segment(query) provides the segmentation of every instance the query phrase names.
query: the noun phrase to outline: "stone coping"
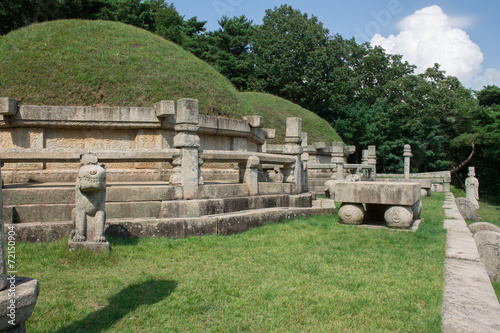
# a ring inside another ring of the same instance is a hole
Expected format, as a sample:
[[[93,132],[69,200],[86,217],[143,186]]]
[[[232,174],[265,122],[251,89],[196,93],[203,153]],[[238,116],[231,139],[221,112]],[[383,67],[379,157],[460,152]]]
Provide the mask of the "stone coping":
[[[357,182],[341,181],[335,181],[335,201],[345,203],[363,203],[378,204],[397,205],[410,206],[416,203],[420,198],[420,183],[406,183],[362,181]]]
[[[459,213],[452,194],[448,192],[443,206],[447,219],[444,220],[444,227],[447,231],[446,250],[444,265],[444,272],[445,286],[442,310],[442,321],[443,332],[500,332],[500,305],[484,265],[480,262],[477,247],[464,219]]]

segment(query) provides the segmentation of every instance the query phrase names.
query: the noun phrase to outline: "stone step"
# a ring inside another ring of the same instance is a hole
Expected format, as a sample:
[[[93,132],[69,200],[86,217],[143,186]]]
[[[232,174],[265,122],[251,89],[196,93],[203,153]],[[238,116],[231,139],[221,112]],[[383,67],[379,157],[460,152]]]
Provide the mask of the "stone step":
[[[261,226],[267,222],[279,222],[290,219],[313,215],[329,215],[335,213],[335,208],[325,204],[320,207],[303,208],[299,207],[284,207],[267,208],[199,217],[169,218],[158,219],[152,218],[136,218],[108,219],[106,223],[106,234],[116,237],[169,237],[178,238],[212,234],[229,235],[239,233],[255,227]],[[42,223],[37,222],[16,224],[6,224],[6,227],[15,226],[17,241],[25,241],[40,242],[51,241],[63,237],[68,237],[73,229],[73,223],[68,221],[60,221],[62,222]]]
[[[165,218],[194,217],[249,210],[280,207],[311,207],[312,193],[306,193],[297,195],[279,194],[267,195],[234,197],[215,199],[139,201],[107,202],[105,207],[107,219],[145,218]],[[38,203],[40,204],[6,205],[3,208],[4,222],[10,224],[38,223],[71,221],[74,204],[54,204]]]

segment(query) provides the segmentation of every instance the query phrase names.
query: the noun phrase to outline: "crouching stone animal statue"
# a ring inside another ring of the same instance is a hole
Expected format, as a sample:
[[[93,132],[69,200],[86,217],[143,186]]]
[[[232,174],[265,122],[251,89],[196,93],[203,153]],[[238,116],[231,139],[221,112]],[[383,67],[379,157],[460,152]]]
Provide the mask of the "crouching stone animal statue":
[[[99,251],[109,249],[109,244],[104,234],[106,216],[105,209],[106,171],[104,165],[99,163],[96,155],[92,154],[87,154],[82,156],[77,178],[75,192],[75,208],[72,215],[75,228],[70,237],[69,248],[88,248]]]

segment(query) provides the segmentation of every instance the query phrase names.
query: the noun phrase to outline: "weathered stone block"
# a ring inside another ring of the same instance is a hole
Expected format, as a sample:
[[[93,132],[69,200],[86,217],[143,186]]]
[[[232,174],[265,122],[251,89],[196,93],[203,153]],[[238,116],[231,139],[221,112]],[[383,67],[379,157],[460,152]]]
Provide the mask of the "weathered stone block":
[[[5,227],[15,227],[16,239],[17,241],[36,242],[50,242],[62,238],[69,237],[70,233],[74,228],[74,222],[46,222],[42,223],[38,222],[27,223],[11,224],[6,224]]]
[[[262,131],[264,131],[265,135],[265,138],[268,139],[274,139],[276,136],[276,130],[274,129],[263,128]]]
[[[411,206],[420,199],[420,184],[416,183],[401,183],[379,182],[372,182],[366,181],[354,182],[338,181],[335,185],[335,201],[353,203],[369,203],[407,206]]]
[[[224,203],[222,199],[213,199],[209,200],[191,200],[171,201],[167,201],[162,203],[162,218],[196,217],[208,215],[220,214],[224,212]]]
[[[290,195],[290,199],[289,206],[292,207],[299,207],[308,208],[312,207],[312,197],[310,193],[304,193],[302,194],[294,195]]]
[[[474,234],[480,231],[491,231],[500,233],[500,227],[497,226],[491,223],[485,222],[476,222],[468,226],[471,233]]]
[[[249,190],[247,184],[226,184],[222,185],[218,184],[217,185],[211,184],[206,184],[200,187],[200,196],[203,198],[217,198],[240,197],[249,196]],[[259,184],[259,189],[263,184],[263,183]]]
[[[3,211],[4,219],[5,223],[18,223],[41,222],[47,222],[72,221],[72,211],[76,205],[70,204],[48,204],[46,205],[30,205],[8,206],[4,206]]]
[[[262,128],[264,124],[264,120],[262,116],[244,116],[243,119],[247,121],[250,126],[254,128]]]
[[[315,149],[318,150],[327,148],[326,147],[326,146],[325,142],[314,142],[313,144]]]
[[[113,219],[122,218],[145,218],[150,217],[159,218],[161,213],[161,202],[157,201],[141,201],[139,202],[112,202],[106,204],[106,212],[107,218]]]
[[[175,115],[175,102],[173,101],[161,101],[157,103],[155,103],[155,106],[156,116],[161,118],[162,117],[166,117]]]
[[[480,231],[474,234],[474,239],[476,243],[481,261],[485,265],[488,275],[492,281],[496,282],[500,281],[500,233],[492,231]]]
[[[109,241],[101,242],[88,241],[82,242],[76,242],[71,239],[69,239],[68,243],[68,247],[69,251],[78,250],[87,250],[98,253],[105,252],[109,251]]]
[[[224,203],[224,213],[239,212],[239,211],[248,210],[249,208],[249,199],[247,198],[225,198],[223,199]]]
[[[289,195],[277,195],[269,196],[265,196],[255,196],[249,197],[249,209],[260,209],[280,207],[289,207]]]
[[[455,202],[462,217],[467,220],[472,220],[479,221],[482,219],[476,214],[476,209],[471,201],[466,198],[458,197],[460,198],[455,198]]]
[[[176,124],[199,124],[199,104],[198,100],[194,99],[181,99],[177,101]]]
[[[218,230],[218,225],[216,217],[212,217],[208,218],[189,219],[185,221],[184,232],[184,237],[197,236],[208,235],[213,234],[217,234]]]
[[[265,183],[261,182],[260,184],[259,182],[259,190],[260,194],[266,195],[273,194],[288,194],[292,192],[292,190],[293,184],[287,183]]]
[[[220,235],[228,235],[237,234],[245,231],[249,229],[261,226],[263,222],[260,218],[256,216],[252,216],[237,214],[233,215],[222,216],[218,220],[218,231]]]
[[[18,100],[6,97],[2,97],[4,98],[0,98],[0,115],[8,116],[9,115],[13,116],[17,114],[18,110],[18,105],[20,102]]]
[[[297,117],[288,117],[286,121],[286,137],[288,137],[301,138],[302,128],[302,119]]]

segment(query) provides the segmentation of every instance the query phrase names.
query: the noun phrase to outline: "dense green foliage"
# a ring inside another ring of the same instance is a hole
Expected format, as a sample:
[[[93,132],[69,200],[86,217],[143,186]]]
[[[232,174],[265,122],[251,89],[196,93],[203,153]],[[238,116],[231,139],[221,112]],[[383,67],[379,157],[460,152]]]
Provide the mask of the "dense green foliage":
[[[423,222],[416,233],[379,229],[368,229],[338,224],[336,215],[309,217],[278,224],[270,222],[264,226],[238,235],[228,236],[212,235],[182,239],[160,238],[138,239],[110,239],[111,250],[109,254],[98,255],[85,251],[67,252],[67,239],[49,243],[21,243],[16,246],[16,262],[19,275],[38,279],[41,290],[33,315],[27,322],[29,332],[309,332],[441,332],[445,235],[443,227],[443,193],[435,193],[431,198],[423,198]]]
[[[42,22],[63,19],[84,19],[117,21],[136,26],[157,34],[178,44],[188,43],[198,34],[205,31],[204,26],[206,22],[199,22],[196,17],[186,20],[178,13],[173,4],[169,4],[162,0],[40,0],[3,0],[0,4],[0,35],[35,22]]]

